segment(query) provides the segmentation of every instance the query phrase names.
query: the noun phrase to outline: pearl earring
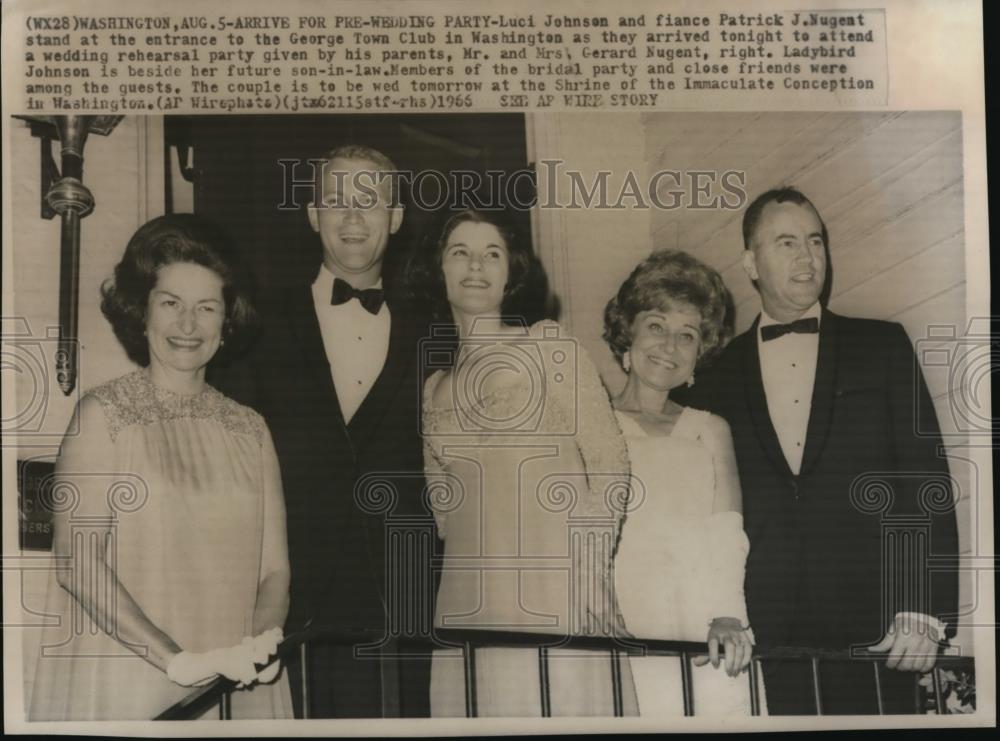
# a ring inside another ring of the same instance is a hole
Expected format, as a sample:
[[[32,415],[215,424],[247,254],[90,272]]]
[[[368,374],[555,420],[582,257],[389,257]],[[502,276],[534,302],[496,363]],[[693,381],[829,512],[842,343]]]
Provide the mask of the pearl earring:
[[[629,372],[631,364],[630,359],[630,354],[628,350],[623,354],[621,363],[623,368],[625,372]]]
[[[695,375],[692,371],[692,373],[686,382],[686,385],[689,387],[693,386],[695,382]]]

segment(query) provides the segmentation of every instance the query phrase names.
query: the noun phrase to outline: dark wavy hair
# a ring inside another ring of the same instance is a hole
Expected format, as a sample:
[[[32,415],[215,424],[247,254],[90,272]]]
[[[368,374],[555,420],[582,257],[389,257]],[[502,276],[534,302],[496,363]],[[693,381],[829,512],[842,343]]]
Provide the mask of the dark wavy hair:
[[[643,311],[658,310],[664,311],[677,303],[688,304],[701,313],[701,343],[698,362],[699,366],[721,351],[733,334],[735,310],[733,300],[719,273],[689,254],[678,250],[661,250],[653,253],[635,268],[606,306],[604,314],[604,338],[619,364],[632,343],[632,325],[637,315]]]
[[[251,338],[258,323],[251,296],[252,290],[250,277],[228,237],[214,223],[193,214],[170,214],[153,219],[139,228],[128,242],[123,257],[114,270],[114,277],[103,284],[101,310],[111,325],[117,338],[132,361],[144,367],[150,363],[148,342],[145,335],[149,295],[156,283],[159,269],[167,265],[178,263],[193,263],[211,270],[222,280],[225,311],[223,330],[224,345],[213,360],[219,360],[236,355]]]
[[[480,223],[494,226],[505,242],[509,260],[509,273],[501,308],[502,320],[509,325],[523,323],[530,325],[546,317],[546,304],[548,297],[548,282],[543,266],[528,244],[502,211],[467,209],[454,212],[446,212],[439,220],[439,225],[430,231],[412,257],[407,267],[407,293],[412,300],[424,303],[428,306],[435,321],[450,322],[452,318],[442,268],[442,257],[449,238],[457,227],[465,223]]]

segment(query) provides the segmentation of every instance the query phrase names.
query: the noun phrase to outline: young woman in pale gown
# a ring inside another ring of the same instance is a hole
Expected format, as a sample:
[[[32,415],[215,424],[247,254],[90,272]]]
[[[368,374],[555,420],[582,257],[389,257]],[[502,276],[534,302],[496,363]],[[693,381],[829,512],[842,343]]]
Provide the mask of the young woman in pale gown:
[[[728,423],[716,416],[680,405],[670,398],[672,390],[695,382],[695,369],[722,348],[731,335],[731,300],[719,274],[684,252],[669,250],[654,253],[637,267],[605,308],[605,339],[627,375],[626,387],[612,401],[627,442],[634,485],[615,563],[616,593],[629,632],[636,637],[708,642],[711,653],[692,662],[695,715],[749,715],[750,689],[747,674],[753,643],[742,587],[749,544],[742,525],[740,484]],[[631,659],[641,717],[683,715],[680,659],[653,655]]]
[[[105,291],[102,308],[127,354],[141,368],[88,391],[82,398],[60,451],[54,481],[45,499],[53,512],[55,571],[48,590],[46,613],[55,620],[44,630],[29,712],[30,720],[149,720],[220,674],[246,687],[232,694],[232,717],[255,718],[292,717],[287,683],[276,660],[259,673],[253,665],[266,663],[278,644],[287,611],[289,576],[284,505],[276,456],[267,428],[259,414],[229,399],[205,383],[205,367],[224,344],[236,345],[254,317],[234,253],[217,229],[194,215],[182,214],[156,218],[137,230]],[[219,717],[214,707],[204,717]]]
[[[544,297],[544,275],[537,259],[498,213],[463,211],[451,216],[422,256],[423,268],[411,276],[422,284],[426,295],[448,314],[458,332],[451,364],[428,375],[424,392],[425,465],[432,504],[445,551],[435,619],[437,628],[467,628],[612,636],[617,615],[609,570],[619,521],[608,497],[627,475],[626,449],[598,374],[583,349],[553,321],[534,321]],[[548,682],[542,682],[537,648],[488,648],[475,651],[476,712],[481,716],[539,716],[546,705],[553,716],[612,715],[615,709],[612,674],[621,673],[621,713],[634,713],[635,703],[626,659],[605,651],[549,650]],[[465,680],[460,650],[436,650],[432,665],[431,708],[435,717],[466,715]]]

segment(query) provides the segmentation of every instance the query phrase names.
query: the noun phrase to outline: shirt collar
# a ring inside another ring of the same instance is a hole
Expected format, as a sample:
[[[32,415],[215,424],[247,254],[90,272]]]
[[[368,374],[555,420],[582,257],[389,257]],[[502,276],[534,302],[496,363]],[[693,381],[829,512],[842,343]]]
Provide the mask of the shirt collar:
[[[334,274],[323,264],[321,264],[318,274],[312,285],[313,295],[317,297],[324,297],[327,302],[332,294],[333,285],[335,278]],[[368,288],[382,288],[382,278],[380,277],[375,284]]]
[[[762,308],[758,325],[758,341],[761,341],[761,328],[765,326],[783,324],[785,323],[777,320],[772,317]],[[816,318],[817,322],[821,322],[822,311],[822,307],[820,303],[816,302],[799,318]]]

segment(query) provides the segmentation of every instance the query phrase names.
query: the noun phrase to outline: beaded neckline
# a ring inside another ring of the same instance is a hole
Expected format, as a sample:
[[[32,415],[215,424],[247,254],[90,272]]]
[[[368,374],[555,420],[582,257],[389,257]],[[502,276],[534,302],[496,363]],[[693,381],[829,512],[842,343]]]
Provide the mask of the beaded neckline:
[[[106,414],[112,439],[116,438],[121,429],[134,424],[147,424],[183,418],[200,419],[215,419],[232,432],[255,435],[259,438],[263,430],[263,422],[255,412],[238,404],[207,384],[197,394],[183,395],[156,385],[149,376],[147,370],[140,369],[91,390],[91,394],[101,402]]]
[[[218,392],[207,383],[203,382],[201,390],[193,394],[184,394],[170,390],[154,382],[147,367],[134,372],[138,381],[153,393],[154,398],[165,403],[188,403]]]

